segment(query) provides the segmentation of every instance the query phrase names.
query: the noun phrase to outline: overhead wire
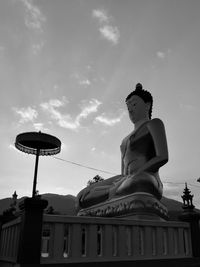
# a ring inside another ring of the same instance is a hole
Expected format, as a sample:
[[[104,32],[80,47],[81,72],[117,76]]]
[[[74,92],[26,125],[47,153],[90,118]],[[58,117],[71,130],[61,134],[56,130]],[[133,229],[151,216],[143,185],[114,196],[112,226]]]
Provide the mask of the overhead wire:
[[[118,174],[110,172],[110,171],[103,170],[96,168],[92,167],[82,164],[72,161],[67,160],[59,157],[53,156],[53,158],[67,163],[75,165],[79,167],[80,167],[103,173],[114,175],[118,175]],[[186,183],[184,182],[177,182],[163,181],[164,184],[177,184],[175,185],[179,184],[182,185]],[[187,184],[187,185],[195,187],[199,187],[200,189],[200,186],[194,184],[188,183]]]
[[[57,157],[53,156],[55,157],[52,157],[58,160],[66,162],[77,166],[93,170],[108,174],[115,175],[116,175],[118,174],[107,171],[95,168],[88,166],[75,162],[67,160]]]

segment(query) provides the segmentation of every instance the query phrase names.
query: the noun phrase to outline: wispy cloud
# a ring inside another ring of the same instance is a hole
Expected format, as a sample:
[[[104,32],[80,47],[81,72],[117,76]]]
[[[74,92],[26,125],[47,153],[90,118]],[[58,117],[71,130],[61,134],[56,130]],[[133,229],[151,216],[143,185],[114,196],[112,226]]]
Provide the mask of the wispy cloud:
[[[0,57],[2,57],[3,56],[5,51],[5,47],[1,45],[0,46]]]
[[[71,77],[76,80],[76,82],[80,85],[84,87],[87,87],[91,85],[92,83],[92,82],[88,77],[87,79],[87,75],[80,74],[76,72],[72,74]],[[87,67],[90,72],[91,66],[90,69]]]
[[[110,20],[108,16],[106,11],[102,9],[103,10],[97,9],[93,10],[92,13],[93,17],[98,19],[100,23],[104,23],[103,22],[109,23]]]
[[[44,42],[42,41],[39,43],[32,44],[32,51],[34,55],[36,55],[41,51],[44,46]]]
[[[99,107],[101,104],[101,102],[96,99],[93,99],[89,101],[90,102],[84,101],[82,102],[81,107],[82,111],[81,112],[77,117],[77,119],[79,122],[81,118],[87,118],[89,114],[97,112]]]
[[[166,53],[160,51],[159,50],[156,54],[158,58],[163,59],[166,57]]]
[[[5,46],[1,45],[0,46],[0,52],[4,52],[5,48]]]
[[[199,107],[195,106],[196,105],[187,104],[183,103],[185,104],[181,103],[180,102],[179,106],[181,109],[186,111],[193,112],[199,112],[200,111]]]
[[[88,79],[83,79],[85,80],[81,80],[79,83],[80,85],[89,86],[91,85],[91,81]]]
[[[46,128],[45,128],[43,123],[33,123],[33,127],[34,127],[36,131],[44,131],[48,129]]]
[[[170,54],[171,53],[171,49],[167,49],[166,51],[158,51],[157,50],[156,55],[159,59],[163,59],[162,60],[167,58]]]
[[[13,108],[13,109],[16,113],[17,114],[20,116],[20,121],[18,122],[22,123],[29,122],[29,121],[33,121],[37,118],[38,114],[38,112],[36,111],[37,110],[31,107],[26,107],[28,108]]]
[[[11,144],[10,143],[8,147],[11,151],[12,150],[21,154],[22,154],[24,153],[20,153],[22,152],[18,150],[15,146],[16,145]]]
[[[102,36],[109,41],[111,41],[114,45],[118,44],[119,38],[120,38],[120,34],[118,29],[119,28],[108,25],[105,25],[105,26],[99,28],[99,30]]]
[[[97,20],[99,24],[99,32],[100,32],[102,37],[107,40],[111,42],[112,44],[117,45],[119,41],[120,35],[119,28],[118,30],[117,26],[113,26],[112,22],[113,18],[112,16],[108,16],[106,11],[101,9],[96,9],[92,11],[92,14],[93,18],[97,19]]]
[[[20,0],[22,3],[25,9],[25,24],[27,28],[40,32],[43,32],[43,24],[46,20],[46,18],[39,8],[38,6],[34,5],[32,0]]]
[[[113,126],[120,122],[125,113],[123,112],[120,116],[113,118],[111,118],[107,116],[104,114],[101,115],[96,117],[94,122],[97,123],[101,123],[107,126]]]
[[[61,101],[57,99],[53,99],[48,102],[42,103],[40,105],[43,110],[49,113],[52,119],[56,120],[59,126],[65,128],[73,130],[77,130],[81,125],[81,121],[82,119],[86,119],[91,113],[93,113],[97,112],[98,108],[101,103],[101,102],[97,101],[99,100],[93,99],[88,102],[84,101],[81,105],[81,112],[73,119],[71,115],[69,114],[64,114],[59,111],[58,108],[66,104],[66,102]]]
[[[166,182],[163,181],[163,187],[164,195],[167,197],[175,199],[180,201],[180,196],[182,192],[184,187],[184,183],[180,183]]]

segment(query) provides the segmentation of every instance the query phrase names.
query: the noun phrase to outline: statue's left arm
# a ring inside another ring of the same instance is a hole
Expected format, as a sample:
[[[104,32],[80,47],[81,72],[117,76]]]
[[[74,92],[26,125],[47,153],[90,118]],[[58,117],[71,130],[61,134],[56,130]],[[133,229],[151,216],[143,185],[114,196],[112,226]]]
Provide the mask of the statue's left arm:
[[[147,124],[148,129],[153,141],[155,152],[155,156],[145,163],[138,171],[138,173],[143,172],[152,172],[154,173],[158,171],[160,167],[167,163],[168,159],[168,152],[166,136],[165,132],[165,128],[163,122],[159,119],[155,118],[157,119],[153,119],[148,123]]]

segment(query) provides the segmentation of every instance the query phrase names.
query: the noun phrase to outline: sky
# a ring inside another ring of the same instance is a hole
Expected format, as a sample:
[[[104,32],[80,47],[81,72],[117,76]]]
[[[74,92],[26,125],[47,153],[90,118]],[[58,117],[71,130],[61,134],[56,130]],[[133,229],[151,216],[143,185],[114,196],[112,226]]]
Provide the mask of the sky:
[[[164,187],[164,196],[181,201],[181,197],[186,181],[194,197],[194,205],[200,209],[200,184],[196,181],[200,176],[200,126],[199,122],[200,110],[200,49],[200,0],[35,0],[0,0],[0,139],[1,163],[0,198],[11,197],[15,189],[19,197],[31,196],[34,172],[35,156],[23,153],[15,149],[15,139],[18,134],[25,132],[40,131],[56,136],[62,143],[61,153],[55,156],[40,156],[39,163],[37,190],[41,193],[70,194],[75,195],[86,186],[87,182],[98,174],[106,179],[121,172],[121,163],[120,146],[122,139],[132,131],[134,126],[130,121],[126,109],[125,98],[133,90],[138,82],[142,83],[144,88],[150,91],[154,98],[153,111],[153,118],[160,118],[165,126],[169,152],[169,162],[159,170]]]

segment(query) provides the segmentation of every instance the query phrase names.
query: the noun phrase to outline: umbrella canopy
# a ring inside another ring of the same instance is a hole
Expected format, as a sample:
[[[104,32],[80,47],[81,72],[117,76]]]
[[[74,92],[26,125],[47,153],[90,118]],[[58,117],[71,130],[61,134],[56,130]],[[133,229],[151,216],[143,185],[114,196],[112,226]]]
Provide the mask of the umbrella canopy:
[[[59,153],[61,149],[61,141],[57,138],[51,135],[40,132],[28,132],[17,135],[15,143],[15,147],[21,151],[30,154],[38,155],[37,154],[39,151],[39,155],[54,155]]]
[[[36,192],[37,176],[38,166],[39,156],[42,155],[46,155],[46,156],[50,155],[54,155],[59,153],[61,149],[61,141],[57,138],[51,135],[40,132],[28,132],[17,135],[15,143],[15,147],[21,151],[30,154],[36,155],[35,168],[33,185],[32,198],[36,197]]]

